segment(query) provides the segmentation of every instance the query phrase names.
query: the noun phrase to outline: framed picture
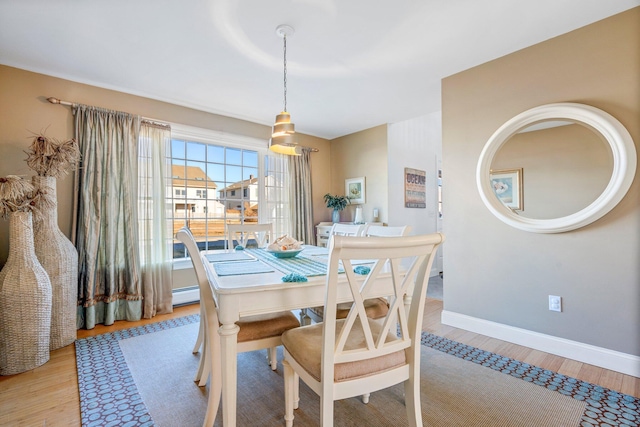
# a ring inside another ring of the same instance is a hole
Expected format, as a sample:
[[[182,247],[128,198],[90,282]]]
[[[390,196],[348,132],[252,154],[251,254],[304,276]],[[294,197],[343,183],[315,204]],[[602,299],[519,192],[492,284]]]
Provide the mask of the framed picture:
[[[523,210],[523,169],[519,168],[520,169],[490,170],[490,175],[491,185],[495,194],[506,206],[514,210]]]
[[[358,177],[358,178],[345,179],[345,193],[351,204],[365,204],[365,177]]]
[[[404,172],[405,208],[426,208],[426,173],[425,171],[409,168],[405,168]]]

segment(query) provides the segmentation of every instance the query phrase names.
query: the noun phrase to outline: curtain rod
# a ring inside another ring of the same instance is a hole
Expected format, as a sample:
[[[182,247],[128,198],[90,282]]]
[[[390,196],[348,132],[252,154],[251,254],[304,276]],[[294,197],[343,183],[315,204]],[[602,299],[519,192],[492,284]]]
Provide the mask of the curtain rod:
[[[63,101],[57,98],[53,97],[48,97],[47,99],[50,103],[74,107],[78,105],[78,104],[67,101]],[[301,148],[306,149],[312,152],[316,152],[320,151],[316,148],[315,148],[300,146]],[[153,119],[143,118],[145,120],[151,121],[155,123],[155,125],[159,123],[155,121]],[[163,124],[165,123],[160,123],[161,124],[165,125]]]
[[[58,104],[68,106],[76,106],[77,104],[66,101],[62,101],[59,99],[54,97],[50,97],[46,100],[53,104]]]

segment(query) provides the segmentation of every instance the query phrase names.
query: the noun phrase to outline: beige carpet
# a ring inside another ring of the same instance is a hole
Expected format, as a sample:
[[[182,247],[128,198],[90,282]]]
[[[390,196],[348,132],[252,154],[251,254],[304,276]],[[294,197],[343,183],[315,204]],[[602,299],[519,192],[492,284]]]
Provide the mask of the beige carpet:
[[[424,426],[529,426],[533,427],[562,426],[578,426],[586,404],[575,399],[462,359],[422,346],[422,410]],[[119,343],[138,390],[156,425],[160,427],[178,427],[201,426],[205,410],[207,389],[197,387],[193,380],[199,356],[191,353],[198,327],[198,323],[120,340]],[[284,399],[281,362],[276,373],[270,370],[266,361],[266,351],[240,354],[238,364],[238,426],[283,426]],[[402,385],[372,394],[369,405],[363,405],[359,398],[346,399],[335,403],[335,426],[407,426]],[[302,383],[300,407],[295,413],[294,426],[318,426],[319,398]],[[221,425],[219,412],[215,426]]]

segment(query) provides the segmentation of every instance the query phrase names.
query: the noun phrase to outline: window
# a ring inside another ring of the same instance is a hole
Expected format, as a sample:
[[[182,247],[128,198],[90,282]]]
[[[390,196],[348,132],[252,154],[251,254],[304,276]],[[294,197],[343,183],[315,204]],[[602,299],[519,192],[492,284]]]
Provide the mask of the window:
[[[171,219],[174,234],[186,224],[194,234],[200,250],[225,248],[225,224],[272,222],[277,235],[289,233],[288,209],[284,209],[283,201],[274,199],[285,194],[282,170],[286,162],[283,157],[270,155],[265,141],[230,135],[178,125],[172,125],[171,164],[171,187],[166,193],[174,196],[166,201],[172,204]],[[174,259],[188,257],[187,251],[181,243],[174,240]],[[281,174],[277,179],[273,179],[273,170],[277,164]]]

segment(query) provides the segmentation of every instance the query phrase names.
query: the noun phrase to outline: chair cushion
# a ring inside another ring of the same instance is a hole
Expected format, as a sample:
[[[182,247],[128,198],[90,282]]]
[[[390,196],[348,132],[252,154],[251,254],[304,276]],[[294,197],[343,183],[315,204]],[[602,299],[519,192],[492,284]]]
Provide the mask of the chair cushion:
[[[291,311],[273,313],[243,317],[236,323],[240,328],[237,338],[238,342],[244,342],[273,337],[281,335],[284,331],[301,326],[298,319]]]
[[[364,306],[368,317],[374,319],[382,318],[386,316],[389,308],[388,301],[384,298],[373,298],[364,300]],[[342,319],[346,318],[351,308],[352,303],[341,303],[337,305],[337,312],[336,319]],[[320,318],[324,318],[324,309],[323,305],[318,307],[308,308],[312,311]]]
[[[283,345],[293,358],[317,381],[321,381],[322,337],[323,323],[297,328],[285,332],[282,336]],[[361,361],[335,364],[334,381],[339,382],[365,377],[369,375],[386,371],[406,364],[405,350],[401,350],[387,355]],[[361,348],[365,345],[364,335],[359,321],[356,322],[345,346],[345,350]],[[380,333],[381,325],[373,320],[368,319],[375,340]],[[337,331],[341,329],[346,320],[338,320],[336,324]],[[390,332],[387,336],[387,342],[399,339]]]

